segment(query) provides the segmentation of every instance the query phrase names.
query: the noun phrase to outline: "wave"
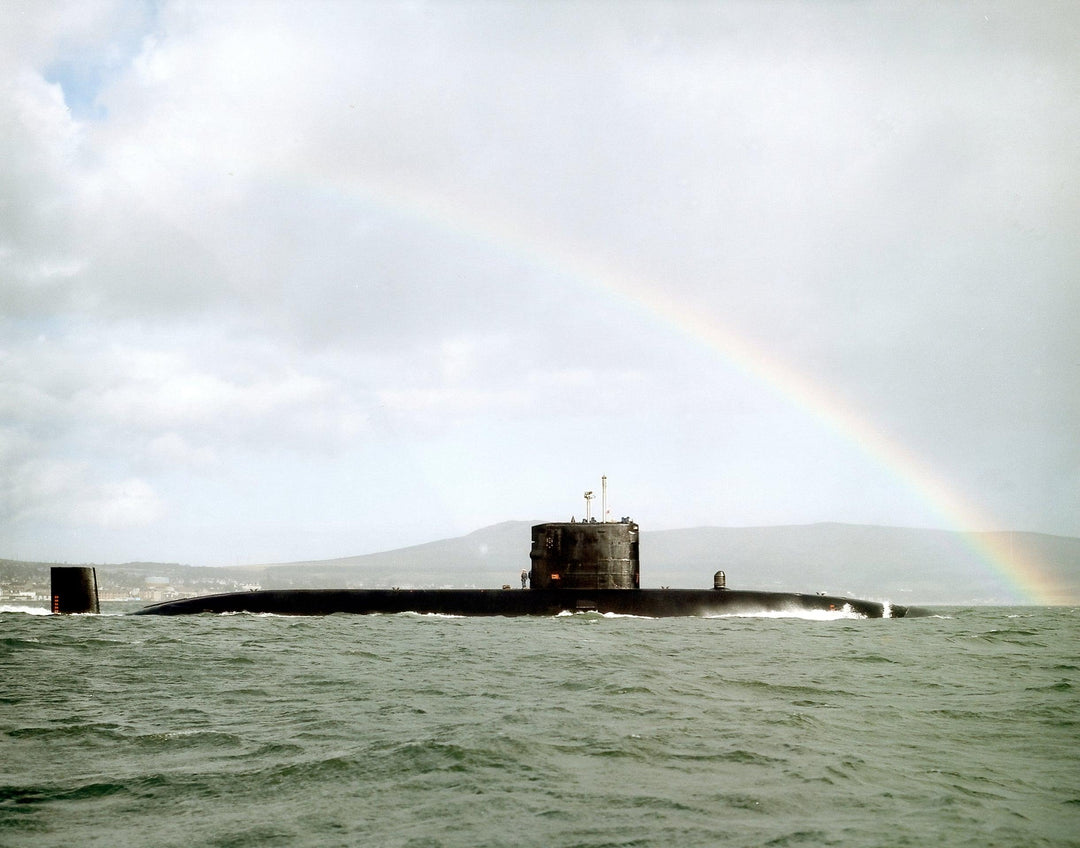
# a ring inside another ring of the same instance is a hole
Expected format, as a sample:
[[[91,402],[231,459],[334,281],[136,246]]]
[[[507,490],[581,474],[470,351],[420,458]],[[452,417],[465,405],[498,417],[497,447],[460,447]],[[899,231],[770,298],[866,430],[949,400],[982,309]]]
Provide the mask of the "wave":
[[[845,605],[841,610],[820,610],[796,608],[794,607],[782,610],[762,610],[715,614],[706,616],[706,618],[734,618],[797,619],[815,621],[862,620],[868,617],[853,610],[850,606]]]
[[[0,604],[0,614],[7,613],[20,613],[32,615],[52,615],[51,611],[45,607],[41,607],[21,605],[16,605]]]

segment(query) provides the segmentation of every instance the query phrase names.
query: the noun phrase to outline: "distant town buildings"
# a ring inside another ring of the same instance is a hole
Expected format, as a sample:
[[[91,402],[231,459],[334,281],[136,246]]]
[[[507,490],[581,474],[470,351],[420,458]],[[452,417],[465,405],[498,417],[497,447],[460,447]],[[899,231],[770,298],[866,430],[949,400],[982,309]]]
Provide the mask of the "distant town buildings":
[[[100,600],[104,602],[140,602],[148,604],[198,595],[259,589],[259,585],[220,574],[211,569],[197,569],[186,566],[175,566],[177,574],[145,573],[136,568],[121,566],[94,566],[97,570]],[[0,603],[22,605],[48,602],[50,590],[50,565],[46,564],[0,560]]]

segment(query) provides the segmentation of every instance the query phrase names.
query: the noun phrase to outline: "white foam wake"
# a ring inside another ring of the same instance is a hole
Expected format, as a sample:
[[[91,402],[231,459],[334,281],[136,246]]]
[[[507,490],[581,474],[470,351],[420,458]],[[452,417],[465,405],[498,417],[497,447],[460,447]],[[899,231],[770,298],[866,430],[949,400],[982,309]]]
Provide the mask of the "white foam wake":
[[[43,607],[37,607],[21,605],[12,605],[0,604],[0,613],[20,613],[32,615],[52,615],[51,611],[47,608]]]
[[[781,610],[763,610],[716,614],[707,616],[711,618],[734,618],[797,619],[817,621],[825,621],[861,619],[868,617],[853,610],[850,605],[846,604],[840,609],[835,610],[792,608]]]

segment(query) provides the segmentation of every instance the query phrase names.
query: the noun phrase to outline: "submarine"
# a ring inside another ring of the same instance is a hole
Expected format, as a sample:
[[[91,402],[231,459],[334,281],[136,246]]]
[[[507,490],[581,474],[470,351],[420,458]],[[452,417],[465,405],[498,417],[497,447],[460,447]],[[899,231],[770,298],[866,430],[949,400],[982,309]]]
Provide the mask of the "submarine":
[[[480,589],[298,589],[245,591],[199,596],[162,602],[134,611],[132,615],[174,616],[196,614],[249,613],[304,616],[339,614],[384,614],[409,613],[460,616],[553,616],[563,613],[591,613],[656,617],[733,615],[763,613],[846,612],[870,618],[895,618],[929,614],[918,608],[830,595],[735,589],[727,588],[725,571],[716,571],[711,589],[644,589],[640,588],[639,526],[627,517],[617,522],[588,518],[584,521],[542,523],[533,526],[529,569],[522,572],[522,588]],[[92,568],[53,568],[53,612],[98,612],[96,577]]]

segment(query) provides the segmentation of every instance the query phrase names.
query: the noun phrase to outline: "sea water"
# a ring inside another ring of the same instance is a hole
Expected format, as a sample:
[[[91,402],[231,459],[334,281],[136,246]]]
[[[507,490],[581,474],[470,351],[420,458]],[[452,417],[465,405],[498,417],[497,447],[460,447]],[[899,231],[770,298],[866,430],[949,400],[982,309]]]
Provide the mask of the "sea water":
[[[53,616],[0,610],[0,846],[662,846],[1080,846],[1080,610],[1068,608],[942,608],[931,618],[871,620],[843,616],[643,619],[582,614],[545,618],[459,618],[410,615],[297,618],[241,614],[191,617]]]

